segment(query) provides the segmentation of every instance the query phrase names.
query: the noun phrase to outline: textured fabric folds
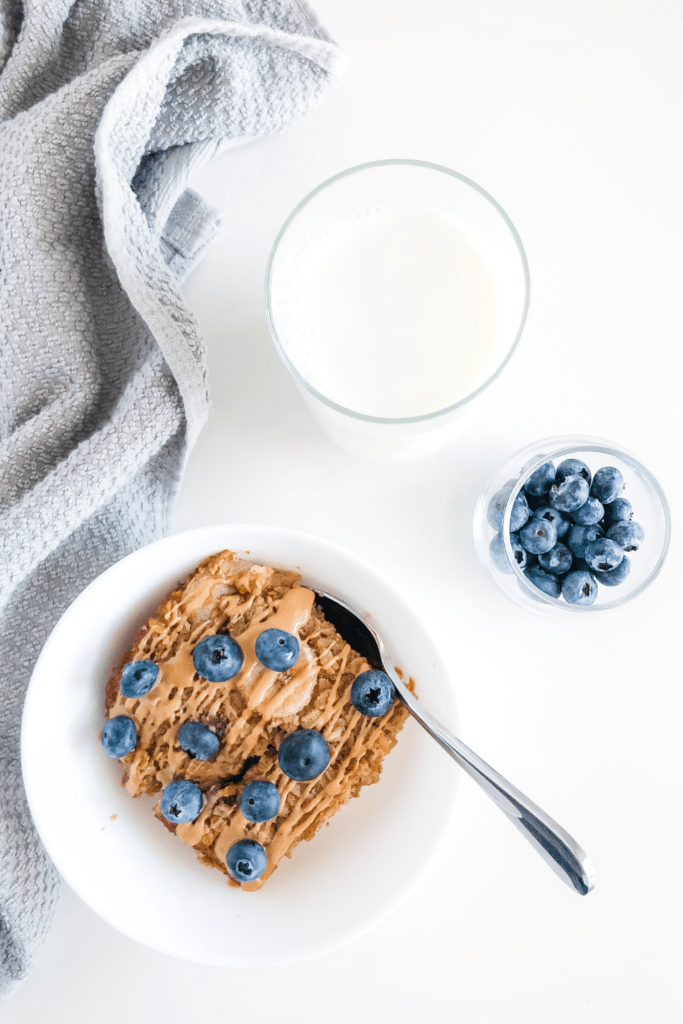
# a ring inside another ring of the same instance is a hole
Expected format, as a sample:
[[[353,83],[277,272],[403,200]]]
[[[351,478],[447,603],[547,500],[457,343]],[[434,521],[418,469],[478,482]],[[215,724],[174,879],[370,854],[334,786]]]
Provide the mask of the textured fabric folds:
[[[209,412],[204,355],[195,320],[181,301],[178,284],[197,263],[220,227],[220,219],[187,184],[192,174],[222,148],[286,128],[324,98],[340,75],[345,60],[303,0],[0,0],[0,779],[0,992],[8,992],[30,971],[51,922],[60,882],[34,830],[21,783],[19,737],[22,705],[31,670],[50,631],[75,596],[111,563],[164,534],[185,459]]]

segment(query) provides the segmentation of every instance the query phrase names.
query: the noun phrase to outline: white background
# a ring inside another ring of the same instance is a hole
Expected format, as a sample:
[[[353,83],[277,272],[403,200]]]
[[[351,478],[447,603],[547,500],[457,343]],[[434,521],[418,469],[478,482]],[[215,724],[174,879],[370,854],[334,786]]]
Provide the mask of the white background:
[[[1,1007],[2,1023],[213,1021],[344,1024],[462,1021],[467,1024],[680,1021],[683,1009],[680,981],[683,837],[679,777],[682,715],[680,653],[680,361],[683,212],[681,198],[682,6],[657,0],[420,0],[317,0],[316,10],[352,61],[338,89],[324,105],[287,133],[222,155],[192,184],[225,213],[226,229],[185,288],[207,343],[214,411],[189,461],[175,515],[174,530],[231,521],[286,525],[335,540],[368,560],[400,587],[426,621],[451,666],[463,738],[573,833],[590,854],[598,874],[595,891],[581,899],[558,881],[484,795],[463,779],[454,824],[434,868],[401,907],[373,930],[333,953],[286,968],[239,972],[186,965],[140,947],[108,927],[66,889],[36,971]],[[522,236],[531,269],[531,311],[518,351],[502,376],[473,409],[455,446],[420,463],[396,467],[362,463],[334,448],[310,416],[270,343],[263,308],[263,278],[270,245],[288,212],[316,183],[353,164],[393,156],[440,162],[476,180],[502,204]],[[651,588],[629,606],[588,621],[549,622],[511,604],[475,560],[471,524],[474,502],[493,471],[517,449],[544,436],[573,432],[604,436],[631,449],[659,477],[672,505],[674,534],[669,561]],[[444,755],[444,773],[457,770]]]

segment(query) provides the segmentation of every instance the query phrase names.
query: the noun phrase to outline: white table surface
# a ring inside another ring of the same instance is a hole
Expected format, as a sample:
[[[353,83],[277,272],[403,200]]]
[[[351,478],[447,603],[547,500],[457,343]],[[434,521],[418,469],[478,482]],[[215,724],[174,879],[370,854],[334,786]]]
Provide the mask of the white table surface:
[[[463,778],[455,820],[435,866],[403,904],[374,929],[335,952],[293,966],[244,972],[185,965],[139,946],[108,927],[66,888],[35,972],[0,1008],[2,1023],[239,1021],[243,1024],[414,1022],[678,1022],[683,1011],[680,981],[683,835],[679,779],[682,713],[680,655],[680,360],[682,258],[681,147],[683,8],[662,0],[421,0],[317,0],[316,10],[352,60],[338,89],[322,107],[285,134],[222,154],[193,185],[225,213],[226,229],[184,289],[207,342],[213,412],[191,456],[175,512],[174,531],[229,521],[286,525],[335,540],[374,564],[407,594],[450,660],[463,738],[576,836],[595,862],[597,888],[583,899],[561,884],[482,793]],[[289,210],[318,182],[353,164],[386,157],[413,157],[448,165],[478,182],[503,205],[523,238],[531,269],[531,310],[519,349],[503,375],[471,412],[456,445],[419,463],[395,467],[363,463],[334,448],[312,419],[270,343],[262,300],[264,270],[271,243]],[[626,608],[579,623],[546,621],[510,603],[476,562],[470,522],[476,497],[494,469],[517,449],[544,436],[570,432],[600,435],[628,447],[658,475],[673,508],[674,534],[668,564],[648,591]]]

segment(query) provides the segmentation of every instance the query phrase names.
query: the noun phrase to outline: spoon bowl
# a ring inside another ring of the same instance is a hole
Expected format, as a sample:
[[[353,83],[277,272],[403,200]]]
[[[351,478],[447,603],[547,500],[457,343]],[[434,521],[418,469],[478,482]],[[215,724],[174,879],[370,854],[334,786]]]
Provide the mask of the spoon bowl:
[[[393,684],[397,698],[403,702],[409,712],[432,737],[490,797],[559,877],[576,892],[583,896],[594,887],[594,872],[586,853],[574,839],[547,814],[492,768],[453,734],[423,707],[402,681],[398,673],[384,657],[384,648],[381,637],[363,618],[342,601],[328,594],[317,591],[317,602],[326,617],[354,649],[366,659],[372,668],[385,672]]]

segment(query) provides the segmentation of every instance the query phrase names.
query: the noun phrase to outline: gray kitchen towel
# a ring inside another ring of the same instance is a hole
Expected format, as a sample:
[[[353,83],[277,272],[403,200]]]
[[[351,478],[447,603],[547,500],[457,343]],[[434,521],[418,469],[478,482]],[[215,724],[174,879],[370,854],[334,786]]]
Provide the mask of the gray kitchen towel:
[[[202,255],[218,227],[218,217],[187,184],[191,174],[224,146],[284,129],[326,96],[343,68],[344,58],[302,0],[0,0],[0,772],[0,992],[10,991],[32,966],[51,922],[59,881],[35,832],[22,788],[19,747],[21,708],[32,667],[52,627],[76,595],[109,564],[164,534],[185,458],[209,412],[204,355],[195,320],[184,306],[177,285]],[[46,750],[46,785],[68,785],[68,779],[51,779]]]

